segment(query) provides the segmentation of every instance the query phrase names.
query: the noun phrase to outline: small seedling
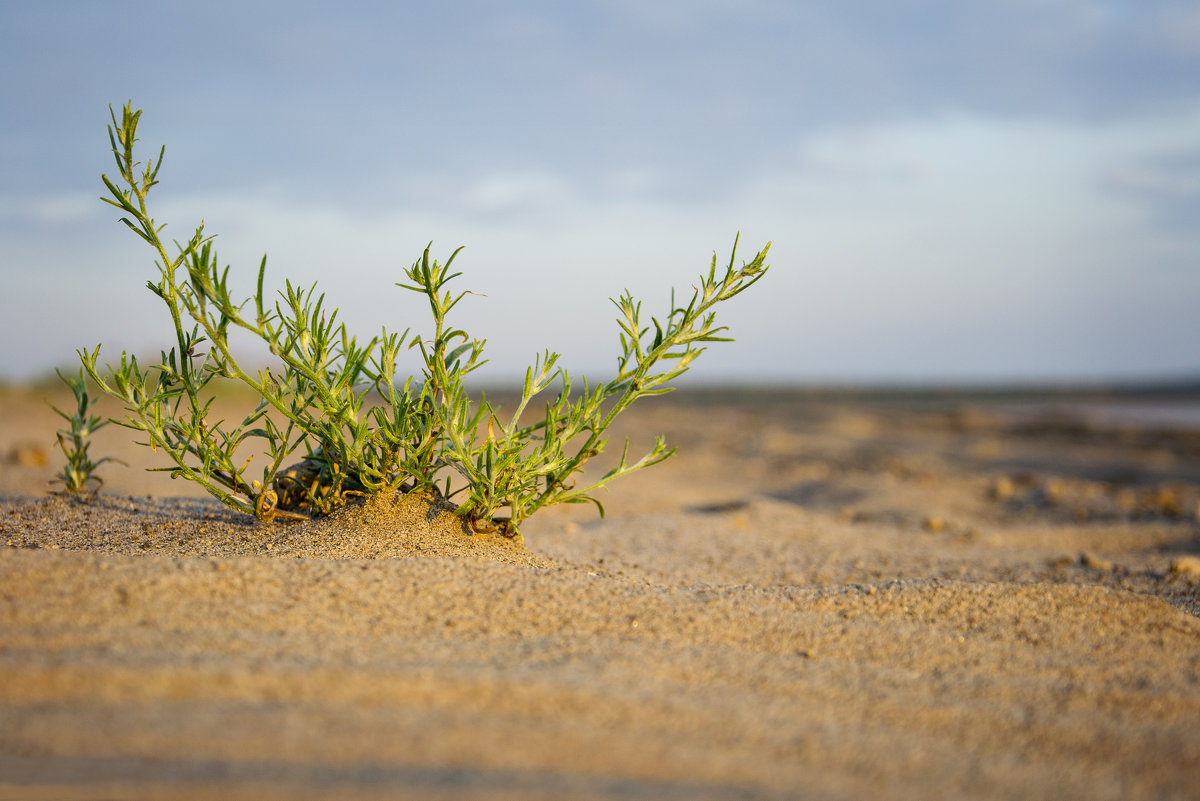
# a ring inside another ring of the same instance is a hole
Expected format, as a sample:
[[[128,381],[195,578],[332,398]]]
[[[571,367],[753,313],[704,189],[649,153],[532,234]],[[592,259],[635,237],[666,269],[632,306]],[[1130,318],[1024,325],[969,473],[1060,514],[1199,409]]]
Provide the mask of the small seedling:
[[[662,461],[673,453],[661,438],[640,459],[630,460],[627,441],[618,464],[599,477],[577,480],[589,460],[605,450],[612,421],[639,398],[665,394],[710,342],[725,341],[712,308],[746,290],[766,274],[766,248],[740,267],[730,264],[720,271],[715,256],[686,305],[674,301],[665,317],[646,319],[629,292],[615,300],[620,330],[617,375],[606,383],[575,382],[557,363],[560,355],[546,350],[526,371],[520,400],[506,416],[482,395],[472,399],[463,380],[483,364],[484,343],[451,324],[450,313],[467,294],[446,288],[460,273],[449,271],[461,248],[440,265],[428,248],[397,286],[425,297],[435,325],[431,336],[386,330],[364,343],[351,335],[315,285],[306,289],[288,282],[272,297],[265,292],[266,256],[259,265],[255,295],[240,301],[231,296],[228,267],[222,268],[202,223],[188,241],[169,249],[160,236],[164,226],[150,217],[146,197],[157,183],[165,148],[143,166],[133,155],[141,113],[126,103],[119,120],[110,107],[109,136],[119,178],[102,177],[110,195],[102,200],[122,210],[122,221],[155,251],[160,276],[147,286],[168,308],[174,331],[174,344],[148,369],[123,352],[116,366],[101,370],[98,349],[79,351],[85,369],[101,390],[123,402],[127,417],[116,422],[142,433],[146,444],[169,457],[171,475],[195,481],[225,504],[266,522],[330,514],[354,495],[422,492],[446,498],[473,529],[517,536],[522,522],[541,508],[558,503],[593,503],[604,514],[596,493],[613,480]],[[212,389],[229,380],[252,387],[259,401],[239,423],[214,418]],[[249,370],[234,356],[229,335],[238,330],[262,341],[277,362],[269,368]],[[399,379],[397,361],[408,352],[417,354],[420,378]],[[523,420],[537,396],[547,394],[542,417]],[[247,458],[238,449],[251,440],[262,447]]]
[[[93,482],[97,490],[104,482],[94,471],[107,461],[118,461],[109,456],[93,462],[88,455],[91,434],[106,425],[108,421],[91,414],[91,409],[98,400],[91,397],[81,368],[78,377],[72,377],[57,371],[59,377],[73,392],[76,403],[76,410],[69,414],[50,404],[51,408],[68,423],[68,428],[57,431],[57,440],[66,460],[63,470],[52,481],[63,484],[65,492],[80,493],[88,491],[89,482]]]

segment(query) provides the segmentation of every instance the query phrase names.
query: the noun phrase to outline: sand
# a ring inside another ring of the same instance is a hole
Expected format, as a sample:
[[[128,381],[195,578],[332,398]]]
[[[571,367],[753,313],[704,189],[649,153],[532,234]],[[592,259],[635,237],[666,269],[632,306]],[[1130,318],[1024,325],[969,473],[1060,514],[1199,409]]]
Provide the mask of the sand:
[[[617,433],[645,446],[660,432],[681,450],[665,464],[612,486],[602,521],[589,506],[547,509],[524,526],[525,544],[472,534],[420,498],[356,505],[325,521],[263,526],[226,510],[189,485],[140,470],[149,457],[114,426],[99,433],[94,453],[120,455],[130,466],[106,465],[103,491],[88,501],[44,494],[59,459],[51,449],[56,420],[32,392],[0,394],[0,799],[452,799],[929,799],[1166,799],[1200,798],[1200,430],[1087,421],[1076,402],[1068,410],[981,400],[832,398],[791,392],[681,393],[633,408]]]

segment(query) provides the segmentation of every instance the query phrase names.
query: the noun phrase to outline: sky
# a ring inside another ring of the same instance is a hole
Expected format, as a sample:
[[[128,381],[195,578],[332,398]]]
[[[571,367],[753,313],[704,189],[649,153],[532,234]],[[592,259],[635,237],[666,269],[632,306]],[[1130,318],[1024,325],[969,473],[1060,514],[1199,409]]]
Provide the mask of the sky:
[[[459,247],[457,288],[470,291],[452,321],[487,342],[485,380],[515,382],[547,347],[574,373],[602,381],[615,369],[619,345],[612,298],[629,289],[651,314],[667,313],[672,288],[686,295],[714,256],[725,263],[740,231],[739,263],[771,241],[769,274],[717,311],[736,343],[717,343],[691,366],[693,383],[974,383],[1156,380],[1200,376],[1200,6],[1190,0],[956,0],[787,2],[772,0],[574,0],[570,2],[231,2],[179,3],[46,0],[0,4],[0,379],[26,379],[72,362],[75,349],[103,343],[102,360],[168,348],[174,336],[166,309],[144,286],[157,273],[151,252],[99,198],[114,167],[105,130],[109,105],[142,108],[142,157],[167,154],[149,205],[169,236],[183,241],[202,219],[242,295],[250,295],[259,260],[268,254],[267,287],[317,282],[355,334],[368,338],[380,330],[430,329],[420,297],[393,286],[429,243],[442,260]]]

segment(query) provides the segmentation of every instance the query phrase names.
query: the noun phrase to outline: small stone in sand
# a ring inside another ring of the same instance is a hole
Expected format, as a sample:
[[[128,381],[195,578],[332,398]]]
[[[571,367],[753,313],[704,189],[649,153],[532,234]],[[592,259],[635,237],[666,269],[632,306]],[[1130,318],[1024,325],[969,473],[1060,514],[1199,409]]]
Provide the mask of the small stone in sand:
[[[1104,559],[1091,553],[1084,552],[1080,556],[1080,562],[1083,566],[1098,570],[1105,571],[1112,570],[1113,564],[1110,560]]]
[[[1200,574],[1200,557],[1189,555],[1187,556],[1182,556],[1172,559],[1169,570],[1173,573],[1192,574]]]
[[[1011,499],[1015,495],[1016,489],[1015,485],[1011,478],[1004,476],[995,480],[992,485],[990,494],[994,499],[1003,501]]]

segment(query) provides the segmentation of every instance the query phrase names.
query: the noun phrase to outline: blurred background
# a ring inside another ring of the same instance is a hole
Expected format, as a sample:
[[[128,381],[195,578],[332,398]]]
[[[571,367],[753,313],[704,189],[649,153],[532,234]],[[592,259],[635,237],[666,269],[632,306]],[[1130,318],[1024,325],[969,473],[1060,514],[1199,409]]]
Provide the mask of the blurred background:
[[[460,245],[458,287],[479,292],[459,305],[457,323],[488,342],[487,380],[517,379],[541,349],[557,349],[572,372],[603,378],[616,366],[617,330],[609,298],[628,288],[654,313],[666,312],[671,287],[687,290],[715,253],[724,262],[739,230],[742,260],[772,240],[770,276],[719,312],[739,343],[715,345],[693,368],[691,381],[866,384],[1155,381],[1200,378],[1200,7],[1189,1],[1030,0],[807,2],[763,0],[623,0],[556,2],[302,2],[106,3],[53,0],[0,7],[0,282],[0,379],[25,380],[72,361],[76,346],[156,354],[172,340],[169,317],[143,284],[156,275],[151,252],[101,201],[100,172],[115,174],[105,131],[109,104],[143,107],[142,158],[168,145],[151,213],[182,241],[202,219],[247,296],[261,255],[268,253],[268,286],[317,281],[357,334],[429,325],[420,297],[392,286],[430,241],[442,259]]]

